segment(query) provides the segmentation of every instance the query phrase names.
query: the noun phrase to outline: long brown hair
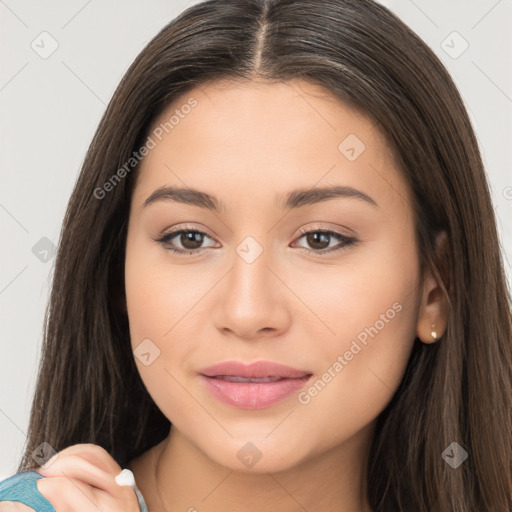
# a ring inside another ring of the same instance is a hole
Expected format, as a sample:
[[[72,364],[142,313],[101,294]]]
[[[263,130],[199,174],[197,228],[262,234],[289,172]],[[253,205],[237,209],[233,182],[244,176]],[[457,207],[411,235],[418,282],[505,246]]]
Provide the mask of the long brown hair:
[[[217,80],[284,80],[299,78],[327,87],[334,95],[370,116],[383,132],[413,193],[419,251],[423,267],[438,275],[450,303],[448,326],[441,340],[433,346],[416,341],[403,380],[389,405],[379,416],[369,461],[367,479],[370,504],[375,511],[503,511],[512,509],[512,339],[510,301],[503,270],[494,214],[479,148],[461,97],[447,71],[426,44],[388,9],[370,0],[209,0],[190,7],[161,30],[130,66],[109,104],[89,148],[66,211],[55,266],[51,296],[45,318],[43,347],[24,455],[18,470],[37,467],[30,454],[40,443],[47,442],[57,451],[76,443],[95,443],[103,447],[122,465],[166,438],[171,424],[154,403],[140,379],[132,354],[125,304],[123,275],[129,205],[137,167],[126,174],[102,199],[96,194],[143,143],[153,120],[170,101],[195,86]],[[455,440],[468,452],[468,459],[455,470],[442,459],[443,450]],[[435,252],[434,239],[439,231],[446,231],[449,243],[443,257]]]

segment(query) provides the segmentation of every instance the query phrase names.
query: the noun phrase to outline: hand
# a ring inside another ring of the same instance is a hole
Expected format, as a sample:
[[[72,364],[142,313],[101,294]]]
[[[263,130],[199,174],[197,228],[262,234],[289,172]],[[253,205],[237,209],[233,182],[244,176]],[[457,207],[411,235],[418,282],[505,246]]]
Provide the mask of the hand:
[[[59,512],[97,512],[99,508],[103,512],[140,512],[138,501],[134,489],[128,486],[119,486],[114,478],[121,473],[122,469],[106,450],[96,444],[77,444],[62,450],[45,464],[47,468],[40,467],[34,470],[47,478],[38,479],[36,483],[39,491]]]

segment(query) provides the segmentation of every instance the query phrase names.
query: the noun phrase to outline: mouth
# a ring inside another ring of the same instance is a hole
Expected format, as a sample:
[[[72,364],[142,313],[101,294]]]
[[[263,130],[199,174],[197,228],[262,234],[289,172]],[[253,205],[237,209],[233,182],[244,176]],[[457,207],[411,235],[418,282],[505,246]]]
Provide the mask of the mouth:
[[[300,390],[311,377],[312,373],[276,363],[261,361],[247,365],[234,361],[228,361],[201,370],[199,376],[213,396],[225,404],[244,409],[260,409],[269,407],[281,401]]]
[[[235,377],[251,379],[272,378],[272,379],[287,378],[301,378],[312,373],[281,364],[268,361],[258,361],[250,364],[246,364],[236,361],[226,361],[200,370],[199,374],[209,377]]]
[[[221,375],[210,377],[215,379],[219,379],[231,382],[275,382],[286,379],[283,377],[278,377],[248,378],[239,376]]]

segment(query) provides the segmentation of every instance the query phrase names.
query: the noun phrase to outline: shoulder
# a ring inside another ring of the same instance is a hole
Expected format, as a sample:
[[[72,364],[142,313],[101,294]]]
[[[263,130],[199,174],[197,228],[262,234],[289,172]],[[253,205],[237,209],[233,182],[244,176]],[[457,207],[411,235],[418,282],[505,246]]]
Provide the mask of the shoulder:
[[[29,487],[38,479],[44,477],[36,471],[23,471],[15,474],[1,481],[0,482],[0,499],[2,499],[4,493],[11,489],[15,487]]]
[[[0,512],[34,512],[34,509],[22,503],[18,502],[5,501],[1,501],[0,504]]]

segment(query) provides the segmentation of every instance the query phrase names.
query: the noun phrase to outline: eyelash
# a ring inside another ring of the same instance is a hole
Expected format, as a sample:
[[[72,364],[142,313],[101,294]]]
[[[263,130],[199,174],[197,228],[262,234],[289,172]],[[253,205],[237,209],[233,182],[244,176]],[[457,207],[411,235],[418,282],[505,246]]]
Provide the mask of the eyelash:
[[[358,242],[355,238],[347,236],[338,232],[322,228],[314,229],[304,229],[299,230],[297,240],[310,233],[325,233],[330,235],[339,240],[342,245],[338,247],[332,248],[325,250],[316,250],[303,247],[307,252],[319,255],[341,251]],[[172,231],[164,235],[156,241],[163,245],[168,250],[181,255],[191,255],[196,254],[207,248],[202,248],[191,250],[178,249],[170,245],[170,241],[178,235],[185,233],[196,233],[210,237],[205,233],[196,229],[186,227],[181,229]]]

